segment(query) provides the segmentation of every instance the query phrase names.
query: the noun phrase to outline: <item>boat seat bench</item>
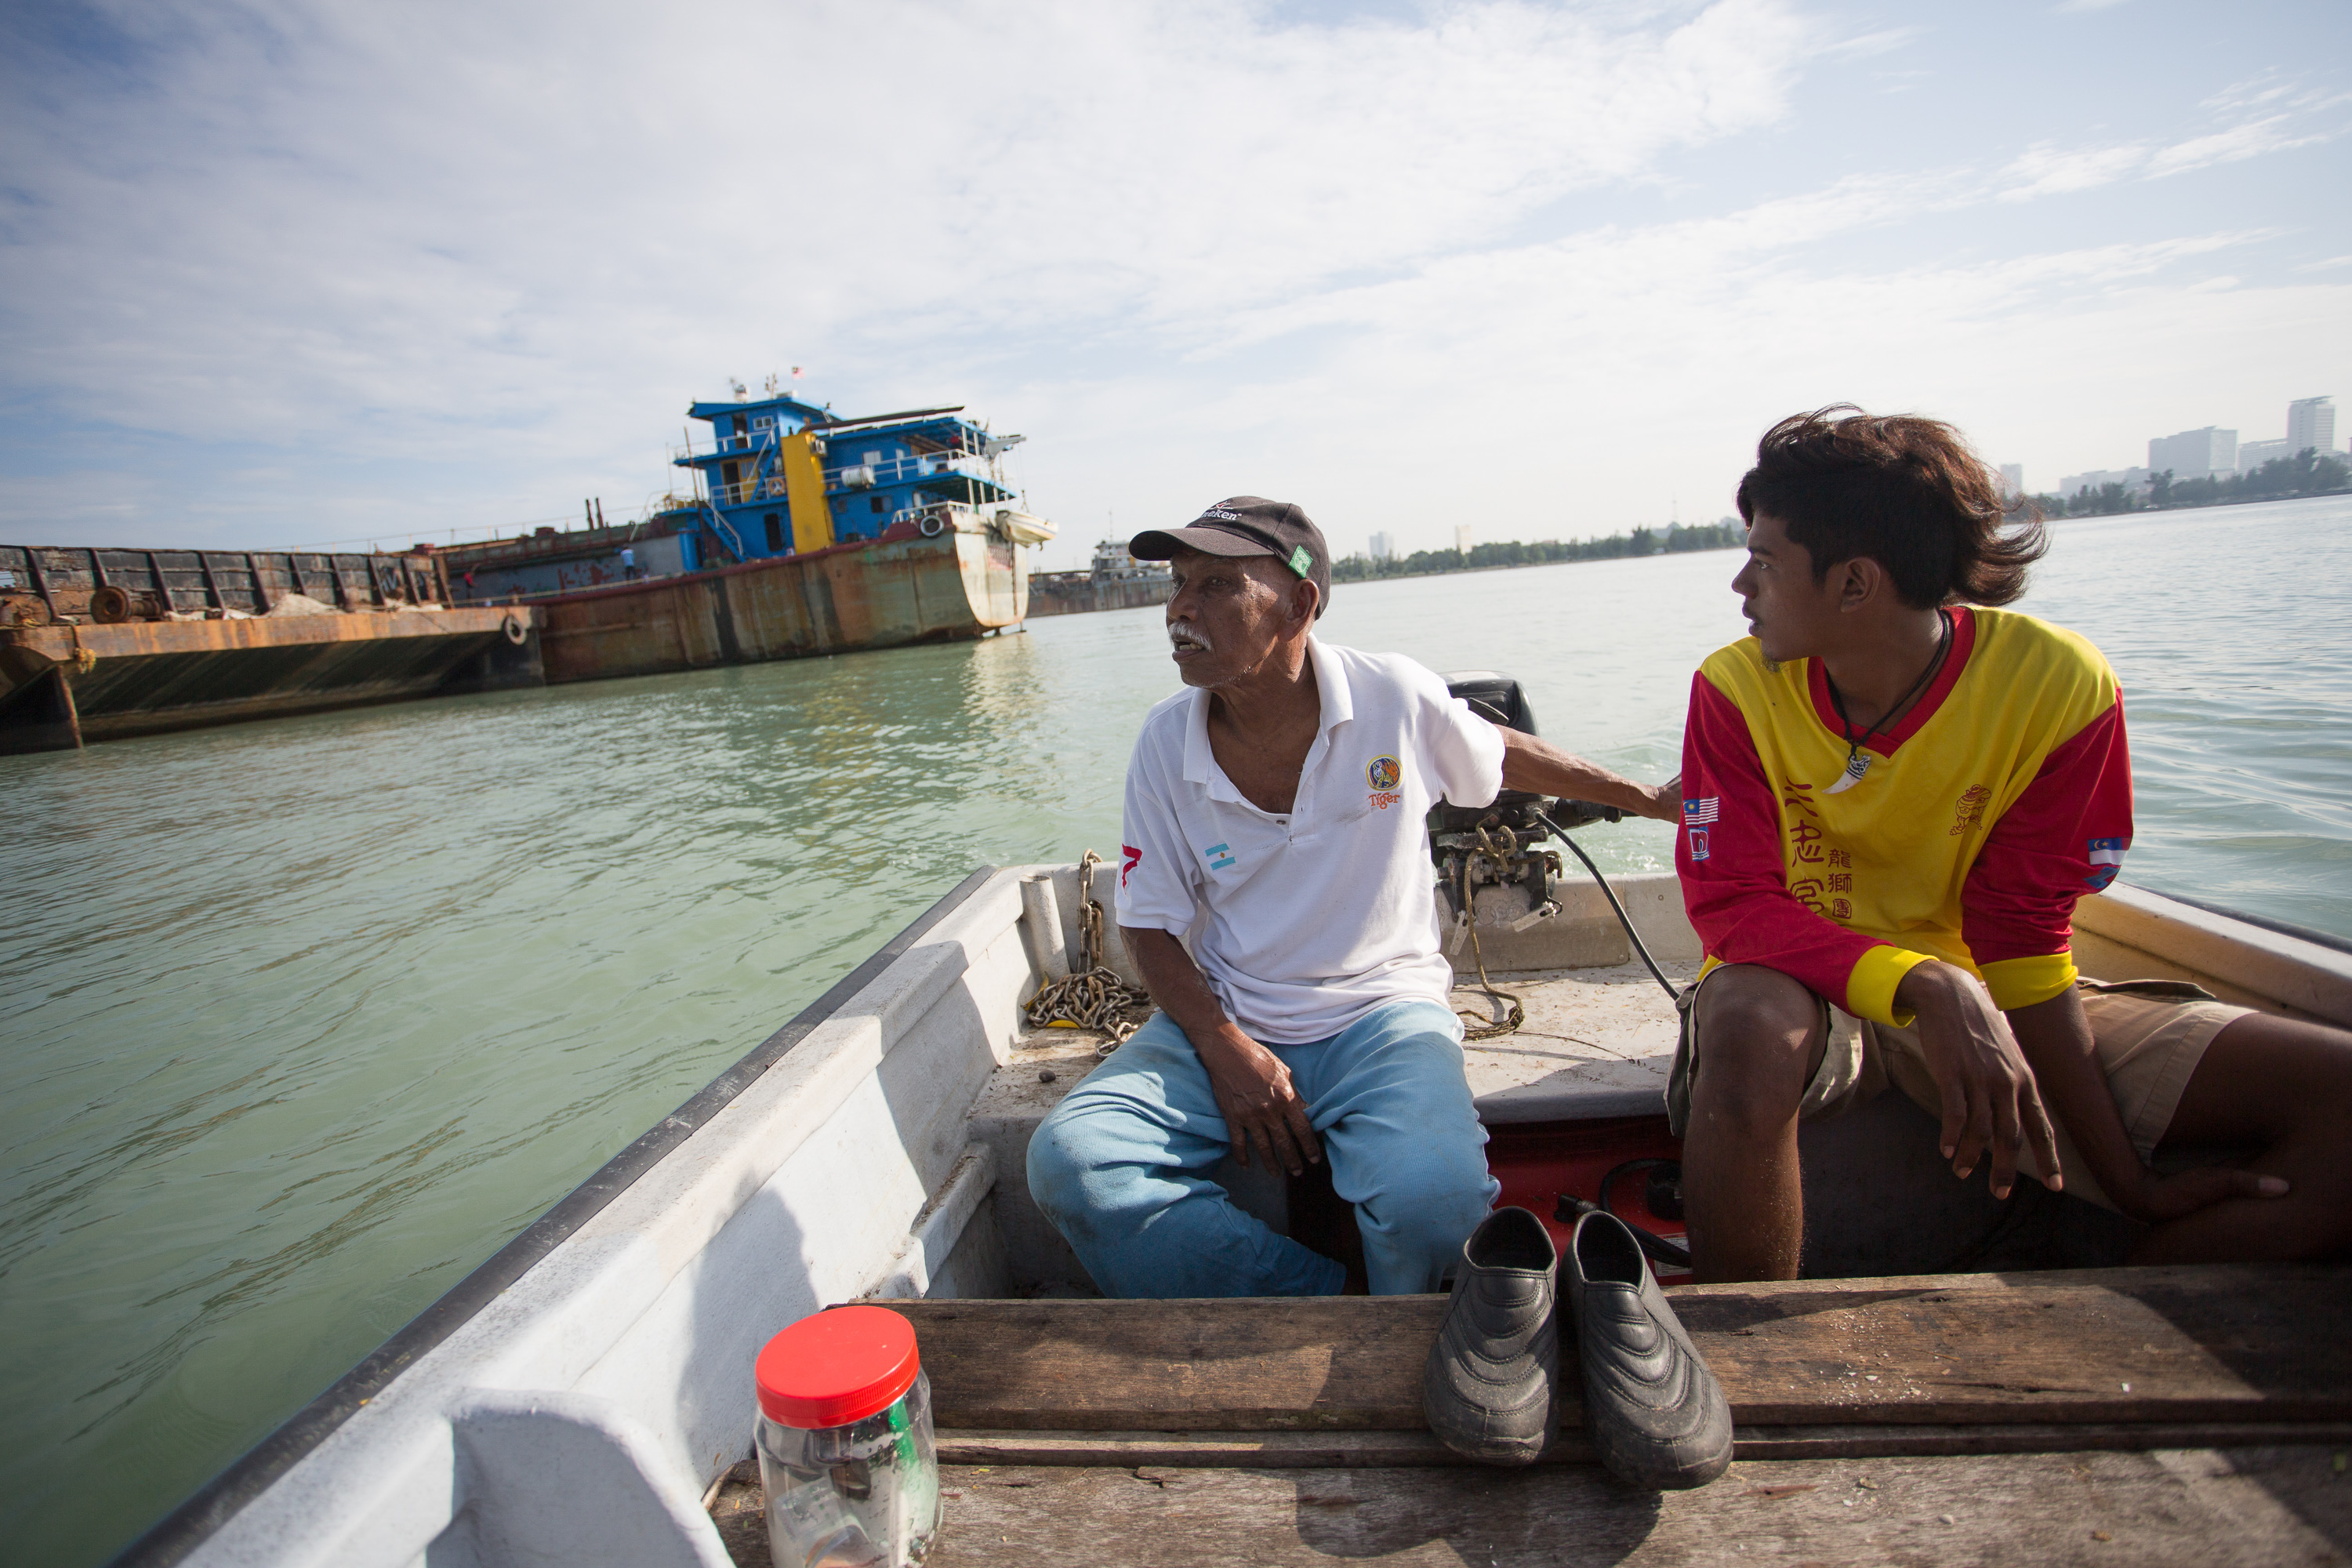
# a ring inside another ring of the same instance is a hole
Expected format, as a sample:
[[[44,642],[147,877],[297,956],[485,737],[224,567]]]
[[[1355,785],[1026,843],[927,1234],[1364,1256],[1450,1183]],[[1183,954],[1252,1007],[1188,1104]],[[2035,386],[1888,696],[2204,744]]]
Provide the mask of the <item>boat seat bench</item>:
[[[1550,1463],[1512,1475],[1465,1465],[1425,1431],[1420,1403],[1421,1367],[1444,1306],[1442,1296],[1159,1301],[968,1300],[890,1302],[917,1324],[952,1493],[940,1562],[1077,1562],[1091,1538],[1070,1521],[1129,1516],[1139,1530],[1176,1498],[1233,1519],[1232,1560],[1285,1562],[1346,1521],[1433,1543],[1505,1528],[1476,1499],[1509,1500],[1544,1518],[1597,1510],[1612,1519],[1601,1538],[1622,1536],[1626,1510],[1698,1521],[1836,1488],[1811,1505],[1881,1507],[1877,1489],[1943,1497],[1940,1514],[2013,1493],[2001,1556],[2096,1510],[2049,1500],[2083,1479],[2107,1477],[2116,1524],[2140,1520],[2143,1551],[2160,1557],[2164,1521],[2188,1518],[2180,1478],[2148,1458],[2162,1449],[2202,1454],[2213,1486],[2248,1464],[2336,1500],[2318,1537],[2352,1557],[2352,1479],[2329,1492],[2336,1452],[2352,1444],[2352,1268],[2223,1265],[1678,1287],[1671,1300],[1725,1386],[1735,1415],[1739,1468],[1715,1488],[1664,1501],[1622,1490],[1591,1466],[1571,1387]],[[740,1467],[719,1489],[713,1510],[740,1563],[758,1521],[757,1470]],[[1936,1552],[1992,1552],[1994,1538],[1960,1531]],[[1543,1531],[1493,1550],[1535,1551]],[[1110,1553],[1092,1561],[1208,1561]],[[1045,1534],[1024,1554],[1021,1530]]]

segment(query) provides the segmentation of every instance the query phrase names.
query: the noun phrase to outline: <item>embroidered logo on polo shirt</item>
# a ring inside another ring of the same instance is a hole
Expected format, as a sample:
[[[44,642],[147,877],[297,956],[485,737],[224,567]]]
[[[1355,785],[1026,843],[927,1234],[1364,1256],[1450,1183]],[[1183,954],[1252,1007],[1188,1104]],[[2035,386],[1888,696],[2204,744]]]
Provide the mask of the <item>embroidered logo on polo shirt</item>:
[[[1236,862],[1228,844],[1221,843],[1208,847],[1205,852],[1209,858],[1210,869],[1220,870],[1233,867]]]
[[[1400,802],[1402,797],[1398,788],[1402,778],[1402,763],[1395,756],[1383,754],[1373,758],[1366,767],[1366,780],[1370,788],[1370,801],[1374,809],[1384,810]]]

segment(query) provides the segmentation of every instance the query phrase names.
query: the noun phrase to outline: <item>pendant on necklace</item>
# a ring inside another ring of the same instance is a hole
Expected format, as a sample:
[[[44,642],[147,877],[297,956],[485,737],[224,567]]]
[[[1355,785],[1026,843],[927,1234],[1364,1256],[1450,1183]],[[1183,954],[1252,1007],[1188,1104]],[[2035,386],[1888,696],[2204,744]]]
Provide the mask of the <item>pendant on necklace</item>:
[[[1842,793],[1861,782],[1869,770],[1874,758],[1870,754],[1857,749],[1851,752],[1840,778],[1824,791],[1825,795]]]

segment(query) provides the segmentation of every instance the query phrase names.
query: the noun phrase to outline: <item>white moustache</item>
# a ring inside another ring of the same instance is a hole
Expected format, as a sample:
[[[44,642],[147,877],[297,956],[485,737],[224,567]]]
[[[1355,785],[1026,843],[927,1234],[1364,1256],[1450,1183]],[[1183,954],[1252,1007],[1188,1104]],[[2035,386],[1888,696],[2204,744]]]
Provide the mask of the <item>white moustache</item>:
[[[1213,651],[1212,644],[1206,634],[1189,622],[1181,621],[1169,625],[1167,630],[1171,644],[1188,642],[1196,646],[1203,651]]]

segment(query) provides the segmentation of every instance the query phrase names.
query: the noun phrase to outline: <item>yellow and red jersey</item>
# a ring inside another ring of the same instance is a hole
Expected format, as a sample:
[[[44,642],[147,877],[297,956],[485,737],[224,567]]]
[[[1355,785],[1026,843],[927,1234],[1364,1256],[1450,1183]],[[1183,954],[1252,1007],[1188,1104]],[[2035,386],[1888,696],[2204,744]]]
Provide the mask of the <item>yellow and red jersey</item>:
[[[1752,636],[1710,655],[1695,678],[1685,741],[1683,824],[1675,856],[1687,910],[1713,964],[1752,962],[1790,974],[1856,1016],[1899,1026],[1893,995],[1905,972],[1928,956],[1964,965],[1982,976],[1998,1005],[2010,1010],[2048,999],[2072,984],[2071,918],[2075,900],[2111,882],[2131,841],[2131,784],[2119,686],[2101,653],[2085,639],[2023,615],[1956,607],[1950,651],[1931,688],[1890,734],[1868,742],[1869,769],[1843,787],[1849,748],[1818,659],[1769,665]]]

